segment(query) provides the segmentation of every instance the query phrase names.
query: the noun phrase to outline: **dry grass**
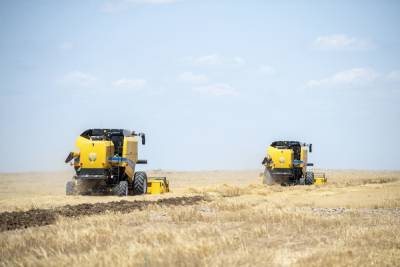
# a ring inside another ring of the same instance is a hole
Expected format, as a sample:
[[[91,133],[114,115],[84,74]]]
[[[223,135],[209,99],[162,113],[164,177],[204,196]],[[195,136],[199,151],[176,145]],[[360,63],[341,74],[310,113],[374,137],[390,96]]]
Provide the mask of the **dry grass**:
[[[126,214],[111,213],[74,219],[60,217],[55,225],[25,229],[0,233],[0,264],[4,266],[16,265],[39,266],[95,265],[100,266],[118,265],[123,266],[313,266],[400,266],[400,172],[395,172],[329,171],[329,184],[322,186],[272,187],[266,188],[259,184],[258,171],[222,172],[169,173],[174,193],[160,197],[183,195],[203,195],[208,200],[192,206],[149,206],[145,209]],[[0,186],[0,210],[28,209],[27,197],[31,198],[31,205],[46,208],[72,203],[108,201],[117,199],[113,197],[63,197],[63,189],[52,190],[44,188],[36,195],[34,190],[28,195],[17,190],[13,193],[7,190],[2,179]],[[161,196],[126,197],[126,199],[156,199]],[[25,185],[23,175],[16,178],[18,187]],[[35,187],[35,182],[28,179],[31,189]],[[14,177],[9,174],[7,183]],[[231,174],[234,178],[232,182],[228,181]],[[207,177],[202,183],[200,177]]]

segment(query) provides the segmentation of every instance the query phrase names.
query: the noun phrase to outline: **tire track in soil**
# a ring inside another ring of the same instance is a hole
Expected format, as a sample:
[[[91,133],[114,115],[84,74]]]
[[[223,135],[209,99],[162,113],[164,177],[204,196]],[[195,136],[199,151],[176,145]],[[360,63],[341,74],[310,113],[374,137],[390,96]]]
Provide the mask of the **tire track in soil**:
[[[202,196],[193,196],[191,197],[180,197],[161,199],[154,201],[138,201],[140,200],[130,201],[122,200],[103,203],[97,203],[89,204],[87,203],[75,205],[67,205],[52,209],[34,209],[26,211],[22,211],[4,212],[0,213],[0,232],[32,227],[49,225],[55,223],[58,216],[69,217],[75,217],[95,215],[104,213],[108,211],[115,212],[128,213],[136,210],[140,210],[150,205],[168,206],[193,205],[206,199]]]

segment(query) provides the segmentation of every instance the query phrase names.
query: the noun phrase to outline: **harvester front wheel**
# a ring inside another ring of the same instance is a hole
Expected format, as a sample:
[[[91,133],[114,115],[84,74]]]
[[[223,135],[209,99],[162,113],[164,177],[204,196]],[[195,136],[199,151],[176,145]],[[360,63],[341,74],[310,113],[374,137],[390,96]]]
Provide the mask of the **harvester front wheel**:
[[[133,193],[136,194],[145,194],[147,191],[147,176],[145,172],[136,172],[134,175],[134,179],[132,185]]]
[[[66,184],[66,195],[74,195],[75,193],[75,185],[73,181],[68,181]]]
[[[306,172],[305,183],[307,185],[312,185],[314,182],[314,173],[312,172]]]
[[[128,194],[128,182],[126,181],[120,181],[119,184],[117,184],[114,188],[114,194],[118,196],[127,196]]]

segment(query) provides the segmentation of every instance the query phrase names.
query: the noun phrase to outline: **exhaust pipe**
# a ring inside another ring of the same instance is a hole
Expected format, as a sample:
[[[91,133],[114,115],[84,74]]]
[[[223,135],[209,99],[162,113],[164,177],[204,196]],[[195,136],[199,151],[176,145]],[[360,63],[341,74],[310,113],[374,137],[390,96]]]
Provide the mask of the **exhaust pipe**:
[[[141,141],[142,145],[145,145],[146,141],[145,140],[145,133],[137,133],[134,131],[133,131],[130,133],[134,136],[139,136],[141,137]]]

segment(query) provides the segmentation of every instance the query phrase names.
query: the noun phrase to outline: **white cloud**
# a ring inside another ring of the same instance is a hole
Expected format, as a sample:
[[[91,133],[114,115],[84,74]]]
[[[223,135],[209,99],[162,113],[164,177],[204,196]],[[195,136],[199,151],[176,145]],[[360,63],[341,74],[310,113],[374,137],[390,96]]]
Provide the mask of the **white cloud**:
[[[267,65],[263,65],[259,67],[259,73],[265,75],[272,75],[276,74],[276,69],[271,66]]]
[[[237,90],[228,84],[220,83],[215,83],[217,84],[212,84],[204,86],[196,87],[192,90],[198,93],[203,94],[215,96],[236,96],[239,94]]]
[[[335,74],[329,77],[324,78],[317,80],[311,80],[307,82],[307,87],[313,88],[318,87],[346,86],[354,86],[367,85],[375,81],[380,75],[375,71],[371,69],[365,68],[353,68],[353,69],[342,71]]]
[[[241,65],[245,63],[245,60],[241,57],[237,56],[233,58],[233,63],[239,65]]]
[[[147,85],[147,81],[143,79],[129,79],[123,78],[112,82],[113,87],[121,89],[127,89],[136,90],[141,89]]]
[[[95,85],[97,81],[96,77],[90,74],[81,72],[82,71],[73,71],[69,73],[68,73],[63,77],[62,82],[66,85],[77,87],[91,87]]]
[[[317,37],[315,41],[314,39],[313,45],[315,48],[325,50],[363,50],[368,49],[372,47],[372,45],[369,41],[353,37],[348,36],[344,34],[334,34],[330,35],[326,35]]]
[[[182,72],[178,77],[178,81],[183,82],[198,84],[199,83],[204,83],[208,82],[209,78],[205,75],[199,74],[194,74],[191,72]]]
[[[306,87],[311,88],[333,88],[337,89],[344,88],[357,88],[370,89],[375,88],[391,90],[398,90],[400,83],[400,70],[393,70],[387,73],[379,72],[369,68],[355,68],[343,71],[342,71],[328,77],[320,79],[310,80],[306,83]]]

